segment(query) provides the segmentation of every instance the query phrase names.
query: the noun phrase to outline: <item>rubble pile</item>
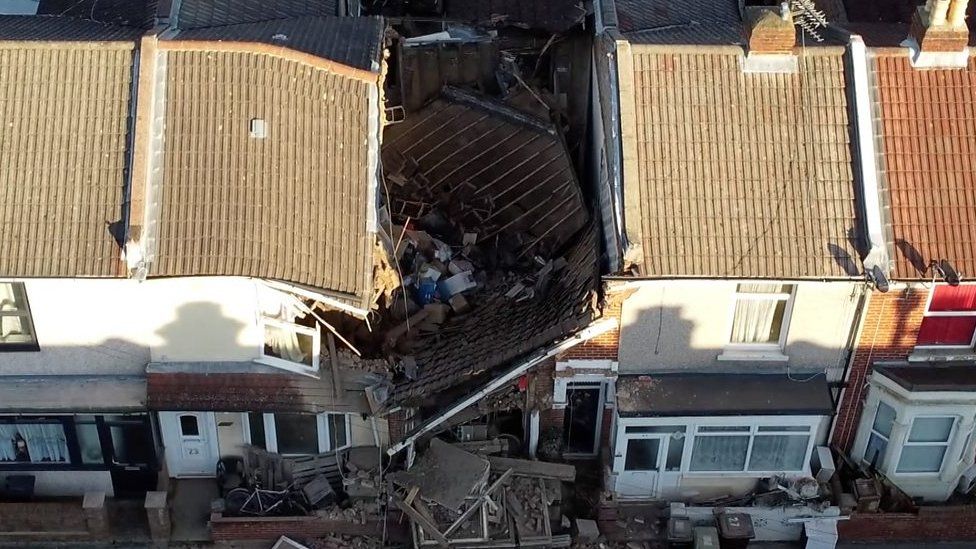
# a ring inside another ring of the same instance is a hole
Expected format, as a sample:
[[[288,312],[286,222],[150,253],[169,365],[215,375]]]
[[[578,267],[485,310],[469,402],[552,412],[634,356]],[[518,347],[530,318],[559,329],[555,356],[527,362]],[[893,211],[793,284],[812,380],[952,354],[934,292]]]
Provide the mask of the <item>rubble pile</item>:
[[[518,546],[567,547],[571,544],[568,532],[554,534],[553,519],[561,516],[561,479],[575,477],[575,469],[571,466],[515,459],[479,456],[435,438],[430,447],[410,470],[393,474],[390,478],[397,489],[391,496],[391,502],[410,519],[416,546],[450,546],[513,547]],[[556,519],[556,530],[561,529],[561,523]]]
[[[309,541],[306,544],[309,549],[379,549],[383,547],[382,541],[375,538],[363,536],[339,535],[330,535],[330,536]]]

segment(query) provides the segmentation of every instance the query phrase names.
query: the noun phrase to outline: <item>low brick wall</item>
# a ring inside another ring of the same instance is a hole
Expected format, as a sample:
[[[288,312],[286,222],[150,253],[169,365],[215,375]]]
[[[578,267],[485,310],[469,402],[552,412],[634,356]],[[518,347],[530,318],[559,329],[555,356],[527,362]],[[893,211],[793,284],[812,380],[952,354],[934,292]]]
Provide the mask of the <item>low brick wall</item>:
[[[0,502],[0,541],[49,540],[74,540],[89,539],[93,537],[88,528],[81,498],[76,500],[41,502]]]
[[[319,516],[285,517],[226,517],[219,513],[212,513],[210,519],[211,539],[215,541],[254,540],[274,540],[283,535],[298,538],[309,538],[320,537],[330,534],[342,534],[380,537],[382,533],[382,522],[378,519],[367,521],[365,525],[355,522],[331,519]]]
[[[838,532],[841,540],[846,542],[951,541],[976,541],[976,505],[961,505],[957,506],[920,507],[917,513],[854,513],[848,520],[838,521]]]

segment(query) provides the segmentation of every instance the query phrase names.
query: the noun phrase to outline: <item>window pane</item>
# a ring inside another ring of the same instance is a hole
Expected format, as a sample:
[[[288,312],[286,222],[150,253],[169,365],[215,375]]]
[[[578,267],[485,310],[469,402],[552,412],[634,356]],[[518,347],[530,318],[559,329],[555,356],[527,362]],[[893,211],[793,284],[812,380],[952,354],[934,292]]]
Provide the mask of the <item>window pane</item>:
[[[666,471],[676,471],[680,470],[683,456],[684,438],[679,439],[672,437],[668,442],[668,451],[666,459]]]
[[[258,447],[265,449],[267,448],[264,421],[264,414],[250,412],[248,416],[249,429],[251,444]]]
[[[954,421],[952,417],[934,417],[932,418],[916,418],[913,423],[908,440],[910,442],[948,442]]]
[[[965,440],[960,450],[960,454],[957,461],[962,461],[966,459],[969,446],[971,442],[973,435],[973,431],[970,431]]]
[[[780,341],[781,330],[786,308],[786,300],[757,300],[740,297],[736,302],[731,339],[731,343],[756,344],[776,344]]]
[[[740,471],[744,469],[749,440],[749,436],[699,436],[695,438],[690,470],[695,471]]]
[[[976,283],[956,286],[937,286],[934,293],[928,310],[932,312],[965,311],[976,311]]]
[[[809,432],[811,427],[807,426],[759,426],[758,429],[759,432]]]
[[[265,340],[264,351],[265,355],[274,357],[308,366],[313,366],[313,352],[314,341],[311,335],[298,333],[294,331],[277,325],[265,324]]]
[[[792,285],[766,284],[744,283],[746,284],[738,284],[737,289],[737,293],[769,294],[784,293],[791,293],[792,289]]]
[[[940,472],[942,461],[946,450],[946,446],[904,446],[902,452],[897,471],[902,473],[923,472]]]
[[[879,406],[872,429],[887,438],[890,437],[891,430],[896,416],[895,410],[890,406],[882,402]]]
[[[884,452],[886,451],[887,441],[883,438],[874,433],[869,436],[869,441],[864,454],[863,461],[868,464],[880,468],[884,466]]]
[[[92,423],[76,423],[76,432],[80,449],[81,459],[82,463],[89,464],[104,464],[103,454],[96,425]]]
[[[197,417],[193,415],[182,415],[180,418],[181,431],[183,436],[199,436],[199,427]]]
[[[318,454],[318,439],[317,416],[308,414],[274,414],[278,450],[279,454]]]
[[[110,426],[110,432],[113,446],[114,462],[118,464],[137,465],[143,465],[148,464],[153,454],[149,429],[145,423],[126,423],[128,424]]]
[[[976,317],[972,316],[964,317],[930,317],[924,318],[918,334],[916,345],[948,345],[967,346],[971,344],[976,326]]]
[[[658,456],[660,444],[660,439],[656,438],[649,439],[628,439],[624,469],[628,471],[644,471],[657,470]]]
[[[0,282],[0,345],[7,344],[18,344],[31,343],[35,342],[24,283]]]
[[[348,434],[346,428],[346,417],[342,414],[329,414],[328,416],[330,435],[330,449],[333,450],[346,446],[348,442]]]
[[[752,452],[750,458],[749,471],[798,471],[803,469],[809,440],[808,435],[759,435],[754,438]]]

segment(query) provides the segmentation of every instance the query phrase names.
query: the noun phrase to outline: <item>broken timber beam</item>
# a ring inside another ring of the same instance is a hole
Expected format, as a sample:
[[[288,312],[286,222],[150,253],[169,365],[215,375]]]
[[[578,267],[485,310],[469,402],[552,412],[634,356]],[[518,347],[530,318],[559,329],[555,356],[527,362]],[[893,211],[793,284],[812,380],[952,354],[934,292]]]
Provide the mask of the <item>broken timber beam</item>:
[[[575,467],[571,465],[492,456],[486,456],[492,469],[499,470],[512,469],[515,476],[527,476],[543,478],[549,478],[564,481],[571,482],[575,481],[576,471]]]
[[[491,494],[499,488],[512,474],[514,470],[510,469],[502,474],[487,490],[484,494],[461,515],[444,533],[445,536],[448,536],[456,530],[467,520],[486,504],[489,500]]]
[[[406,514],[421,527],[443,547],[447,547],[448,543],[446,538],[437,528],[435,524],[411,506],[402,500],[399,496],[393,495],[391,498],[394,504],[402,511]]]

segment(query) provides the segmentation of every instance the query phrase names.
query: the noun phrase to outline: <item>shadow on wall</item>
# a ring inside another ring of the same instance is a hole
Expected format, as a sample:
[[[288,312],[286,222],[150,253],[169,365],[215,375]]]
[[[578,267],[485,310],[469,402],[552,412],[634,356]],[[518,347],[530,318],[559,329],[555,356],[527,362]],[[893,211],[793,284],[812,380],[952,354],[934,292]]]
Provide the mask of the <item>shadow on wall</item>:
[[[172,321],[158,329],[155,333],[160,339],[152,348],[152,361],[238,361],[258,358],[261,347],[261,335],[256,330],[251,333],[251,341],[248,341],[248,325],[238,319],[228,317],[218,304],[206,302],[191,302],[178,307]]]
[[[837,347],[827,346],[815,342],[789,339],[782,353],[786,360],[764,360],[742,354],[736,360],[732,345],[726,346],[733,338],[731,323],[731,303],[703,302],[700,306],[705,309],[698,319],[690,319],[684,312],[688,307],[649,303],[630,318],[632,323],[624,324],[626,318],[622,319],[618,359],[620,374],[669,373],[788,374],[801,381],[825,374],[828,381],[842,381],[849,354],[846,337],[850,331],[850,320],[819,316],[814,313],[794,311],[791,329],[785,321],[782,327],[792,332],[797,322],[818,322],[826,329],[837,331]],[[756,341],[770,339],[774,342],[769,355],[776,354],[775,344],[779,333],[775,322],[745,322],[736,329],[740,338],[751,338]],[[775,311],[767,311],[772,319],[779,318]],[[845,322],[842,327],[836,322]]]

